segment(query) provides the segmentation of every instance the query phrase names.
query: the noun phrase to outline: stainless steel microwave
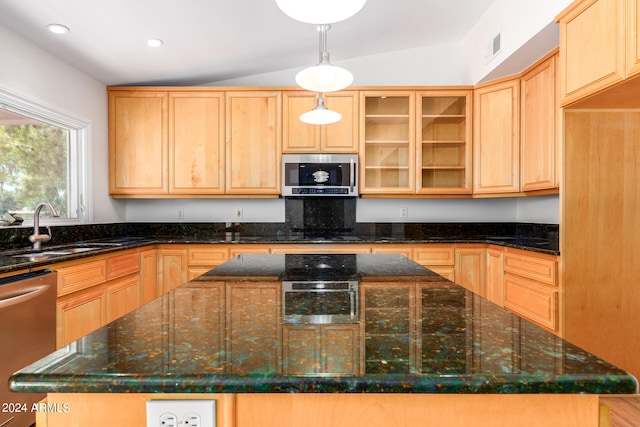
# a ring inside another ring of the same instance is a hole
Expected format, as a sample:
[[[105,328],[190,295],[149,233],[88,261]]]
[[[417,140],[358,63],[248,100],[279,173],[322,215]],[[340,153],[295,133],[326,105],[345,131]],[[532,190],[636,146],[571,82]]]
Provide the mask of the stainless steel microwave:
[[[283,155],[282,160],[282,196],[358,196],[358,158],[356,154],[351,155],[335,154],[306,154],[302,155]]]

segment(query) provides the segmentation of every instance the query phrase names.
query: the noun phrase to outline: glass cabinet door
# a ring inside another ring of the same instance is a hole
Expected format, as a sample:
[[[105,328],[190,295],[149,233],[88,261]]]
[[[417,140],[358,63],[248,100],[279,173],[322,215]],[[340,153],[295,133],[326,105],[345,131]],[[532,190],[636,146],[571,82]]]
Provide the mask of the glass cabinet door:
[[[417,102],[417,134],[416,155],[418,160],[417,193],[422,194],[471,194],[471,150],[472,146],[471,137],[471,90],[441,91],[431,91],[419,92]]]
[[[378,92],[361,92],[360,97],[361,118],[360,175],[360,193],[365,194],[396,194],[415,193],[415,92],[409,91],[380,91]]]

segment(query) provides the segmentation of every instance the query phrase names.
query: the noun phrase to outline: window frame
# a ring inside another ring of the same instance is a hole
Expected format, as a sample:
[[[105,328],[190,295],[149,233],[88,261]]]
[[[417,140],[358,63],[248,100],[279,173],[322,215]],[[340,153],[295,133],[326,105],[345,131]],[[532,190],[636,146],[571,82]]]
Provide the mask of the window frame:
[[[69,188],[68,197],[69,212],[73,209],[77,211],[77,218],[41,218],[40,225],[78,225],[90,223],[92,217],[90,196],[90,155],[89,151],[91,131],[91,122],[73,116],[59,109],[10,91],[0,87],[0,108],[13,113],[22,115],[55,126],[69,130],[69,182],[75,181],[75,194]],[[25,220],[21,227],[33,227],[33,220]],[[13,227],[11,226],[4,227],[0,226],[0,229]]]

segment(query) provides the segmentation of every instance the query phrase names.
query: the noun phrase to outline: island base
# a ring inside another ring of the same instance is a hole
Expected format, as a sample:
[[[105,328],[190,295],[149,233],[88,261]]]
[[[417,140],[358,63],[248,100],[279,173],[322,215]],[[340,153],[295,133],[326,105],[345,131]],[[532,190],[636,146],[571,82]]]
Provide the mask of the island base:
[[[432,395],[428,394],[250,394],[150,394],[141,393],[121,394],[80,394],[50,393],[47,398],[45,410],[37,414],[37,427],[111,427],[115,425],[146,426],[146,401],[150,399],[215,399],[217,403],[217,427],[395,427],[420,427],[424,426],[455,427],[465,426],[484,427],[516,426],[541,427],[609,427],[607,407],[599,405],[599,395],[557,394],[553,395],[491,394]]]

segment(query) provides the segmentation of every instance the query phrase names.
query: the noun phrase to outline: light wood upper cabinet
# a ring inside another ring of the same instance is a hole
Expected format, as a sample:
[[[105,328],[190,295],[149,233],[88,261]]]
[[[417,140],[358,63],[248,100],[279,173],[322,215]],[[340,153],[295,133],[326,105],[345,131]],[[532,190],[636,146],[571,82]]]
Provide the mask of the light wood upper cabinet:
[[[640,71],[638,40],[638,0],[584,0],[574,2],[556,18],[560,25],[561,78],[563,83],[563,106],[599,91],[623,80],[627,77]]]
[[[283,153],[358,153],[358,91],[344,91],[324,94],[324,98],[326,107],[341,114],[343,118],[338,122],[327,125],[312,125],[304,123],[299,119],[300,115],[311,110],[315,107],[318,94],[312,92],[302,91],[283,91]]]
[[[520,109],[521,123],[521,191],[527,191],[556,188],[556,121],[559,107],[556,94],[556,54],[525,73],[521,78],[521,105]]]
[[[360,193],[365,194],[410,194],[415,193],[415,91],[361,91],[360,96]]]
[[[417,132],[416,152],[417,164],[417,194],[471,194],[472,186],[471,178],[472,154],[472,90],[435,90],[417,93]]]
[[[282,125],[282,93],[278,91],[238,91],[234,92],[226,92],[226,194],[280,195],[281,191],[281,165],[282,143],[281,129]]]
[[[224,92],[169,92],[169,193],[198,195],[205,194],[224,194],[224,169],[225,165],[224,144]]]
[[[627,41],[627,76],[635,75],[640,73],[640,0],[627,0],[627,32],[630,38]]]
[[[167,140],[167,120],[168,92],[128,91],[109,91],[109,190],[111,195],[161,195],[167,193],[167,167],[168,163]]]
[[[473,145],[474,193],[506,193],[519,191],[520,134],[520,79],[516,78],[478,87],[474,93],[474,141]]]

